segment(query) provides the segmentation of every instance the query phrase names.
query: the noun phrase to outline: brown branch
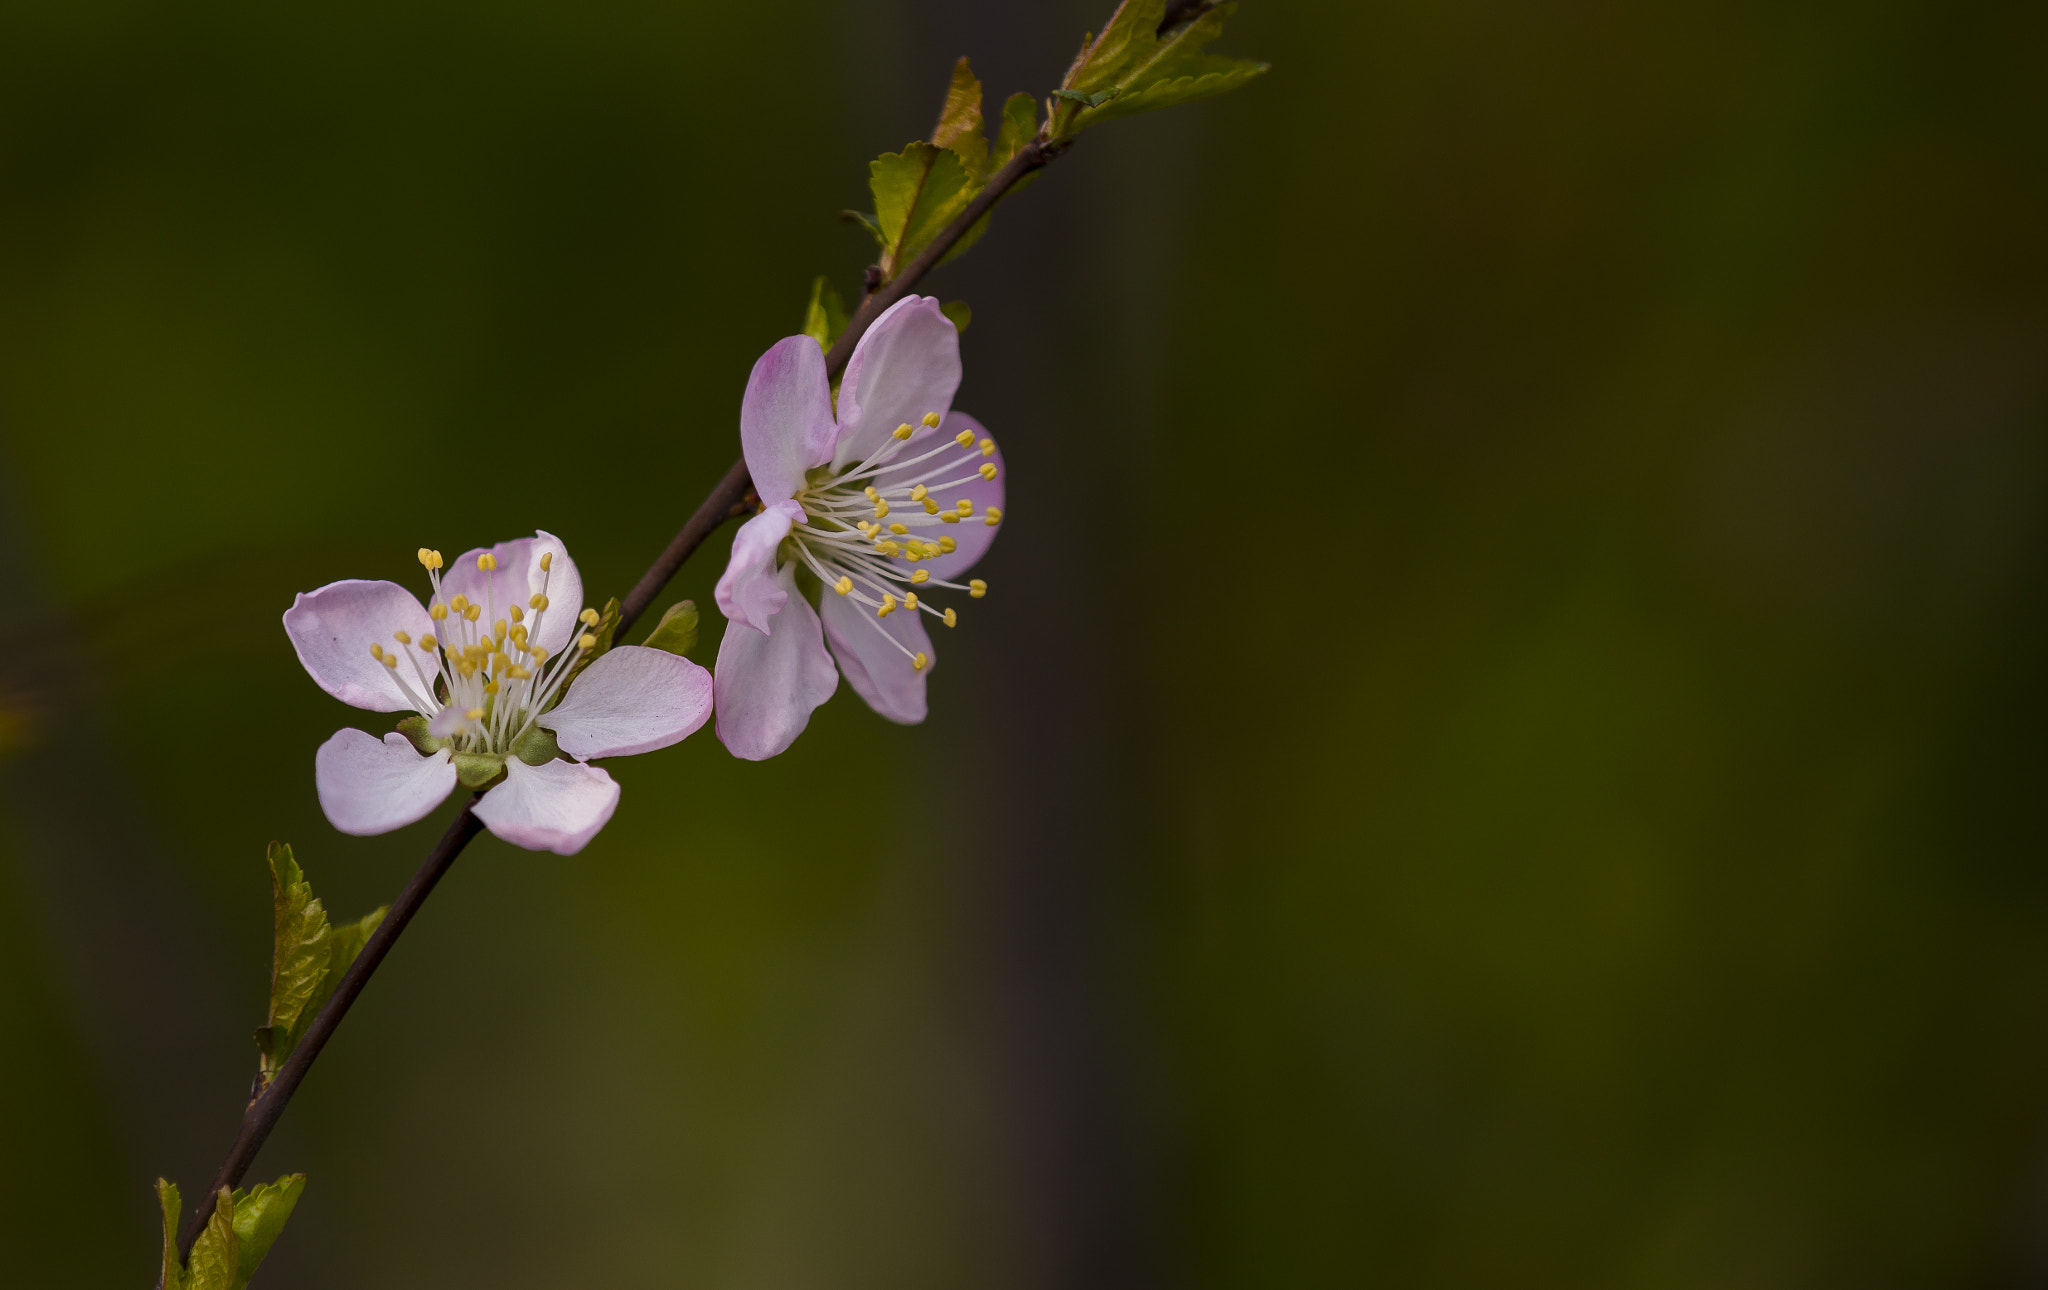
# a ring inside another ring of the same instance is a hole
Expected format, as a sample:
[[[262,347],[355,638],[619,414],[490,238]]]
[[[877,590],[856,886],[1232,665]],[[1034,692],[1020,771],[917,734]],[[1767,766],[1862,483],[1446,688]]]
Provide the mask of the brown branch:
[[[392,905],[271,1084],[249,1101],[238,1135],[207,1196],[238,1186],[311,1066],[393,944],[463,848],[482,830],[472,798]],[[998,171],[962,212],[895,279],[870,291],[827,356],[828,374],[839,375],[861,336],[886,309],[904,296],[1020,180],[1046,165],[1064,146],[1033,141]],[[622,602],[616,640],[644,613],[682,564],[723,521],[743,514],[750,483],[743,458],[734,463]],[[197,1206],[180,1239],[180,1259],[185,1261],[212,1212],[207,1204]]]

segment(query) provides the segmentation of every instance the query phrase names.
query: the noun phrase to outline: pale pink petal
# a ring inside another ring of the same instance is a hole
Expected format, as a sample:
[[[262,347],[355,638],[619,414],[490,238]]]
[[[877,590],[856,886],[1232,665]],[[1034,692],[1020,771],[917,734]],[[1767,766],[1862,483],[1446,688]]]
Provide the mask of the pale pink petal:
[[[986,551],[1000,526],[987,525],[987,508],[1003,506],[1006,473],[1000,448],[985,458],[980,452],[979,441],[990,436],[978,421],[963,412],[949,412],[936,430],[922,428],[908,443],[902,457],[915,458],[965,429],[975,437],[975,444],[963,450],[943,453],[915,466],[882,472],[876,487],[886,490],[922,481],[932,489],[932,499],[944,509],[953,509],[961,499],[972,502],[972,513],[956,523],[915,528],[915,535],[928,541],[951,535],[957,543],[956,551],[920,563],[936,580],[957,581]],[[981,479],[979,468],[985,464],[998,468],[994,480]]]
[[[519,847],[575,855],[605,826],[616,808],[621,789],[604,770],[578,762],[556,760],[532,767],[513,756],[506,761],[507,779],[486,793],[473,812],[494,835]]]
[[[729,565],[714,589],[714,598],[720,610],[728,619],[746,625],[763,634],[771,634],[770,619],[781,610],[787,595],[777,580],[776,551],[794,523],[806,518],[802,506],[791,499],[775,503],[742,525],[735,535]]]
[[[399,585],[388,581],[344,580],[298,596],[282,621],[303,666],[322,689],[351,706],[378,712],[435,710],[434,695],[419,693],[420,681],[403,660],[407,648],[396,643],[394,632],[405,631],[415,640],[433,631],[433,623],[419,601]],[[374,643],[401,656],[397,675],[369,653]],[[401,675],[417,697],[409,697],[398,679]]]
[[[899,607],[886,618],[878,618],[874,609],[829,592],[820,601],[825,632],[841,671],[855,690],[878,714],[898,723],[915,724],[926,718],[926,680],[935,664],[935,655],[925,625],[923,612]],[[912,656],[920,651],[928,657],[922,672],[914,667]]]
[[[907,296],[881,315],[856,346],[843,375],[838,398],[839,436],[832,461],[837,468],[867,459],[901,423],[917,424],[926,413],[946,414],[961,378],[958,331],[931,297]]]
[[[508,615],[508,608],[516,603],[528,614],[526,622],[532,641],[544,647],[551,655],[561,653],[577,630],[577,616],[584,607],[581,575],[560,539],[542,530],[535,536],[470,550],[449,563],[442,578],[441,591],[444,602],[459,594],[484,607],[483,626]],[[530,607],[530,597],[545,591],[549,608],[536,619]],[[496,558],[496,570],[488,572],[477,569],[477,559],[487,551]],[[541,570],[542,555],[552,554],[550,570]]]
[[[788,600],[772,637],[735,621],[729,622],[720,649],[714,678],[718,737],[736,757],[761,761],[784,751],[804,729],[813,710],[830,698],[838,685],[838,672],[825,650],[817,614],[803,596],[795,592],[794,568],[785,568],[779,580]]]
[[[381,740],[357,729],[342,729],[315,752],[316,787],[320,803],[331,824],[343,833],[365,836],[389,832],[425,817],[455,789],[458,775],[445,749],[423,758],[403,736],[393,731]]]
[[[739,425],[743,452],[757,497],[769,505],[791,498],[803,484],[805,472],[830,460],[837,433],[823,354],[817,343],[808,336],[792,336],[771,347],[753,367],[743,400]]]
[[[555,732],[560,749],[580,759],[638,754],[673,745],[697,730],[712,712],[712,675],[698,664],[660,649],[619,645],[598,658],[574,681],[566,698],[536,723]]]

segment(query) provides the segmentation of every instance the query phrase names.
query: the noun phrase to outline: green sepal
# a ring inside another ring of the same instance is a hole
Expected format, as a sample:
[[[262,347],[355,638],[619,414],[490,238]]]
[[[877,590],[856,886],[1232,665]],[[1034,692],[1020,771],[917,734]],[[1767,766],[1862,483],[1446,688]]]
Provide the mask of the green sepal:
[[[831,285],[828,277],[820,275],[814,281],[802,331],[816,341],[822,349],[829,350],[849,322],[849,316],[841,297]]]
[[[966,301],[957,299],[941,304],[941,313],[956,325],[956,332],[963,333],[971,323],[972,311]]]
[[[233,1223],[235,1208],[230,1191],[225,1188],[215,1194],[212,1216],[194,1244],[187,1262],[186,1290],[234,1290],[245,1282],[240,1280],[240,1249]]]
[[[547,705],[550,710],[560,702],[583,670],[612,647],[619,623],[620,611],[619,601],[615,598],[607,600],[596,627],[587,629],[587,633],[595,636],[596,644],[574,664],[567,678]]]
[[[298,1201],[306,1182],[305,1174],[292,1174],[271,1183],[233,1193],[232,1229],[239,1246],[239,1264],[232,1290],[244,1290],[282,1231]]]
[[[1233,90],[1268,70],[1268,64],[1204,54],[1201,49],[1221,34],[1225,19],[1235,12],[1235,3],[1207,3],[1162,33],[1166,0],[1124,0],[1100,36],[1085,43],[1049,104],[1051,111],[1046,134],[1049,139],[1062,139],[1104,122]]]
[[[884,238],[881,268],[883,282],[892,279],[966,204],[971,195],[968,173],[957,152],[930,143],[913,141],[901,153],[885,154],[870,164],[870,187],[876,203],[876,220]]]
[[[155,1184],[163,1219],[163,1244],[161,1258],[161,1270],[163,1290],[186,1290],[186,1274],[177,1254],[178,1229],[182,1206],[179,1187],[160,1177]]]
[[[670,606],[654,629],[642,643],[646,647],[658,649],[686,657],[697,641],[700,618],[699,611],[692,600],[682,600]]]
[[[429,731],[429,721],[425,716],[415,715],[399,721],[395,728],[422,756],[430,756],[448,744],[448,740],[432,736]]]
[[[560,758],[561,752],[555,732],[537,724],[527,730],[512,747],[511,753],[526,765],[539,766]]]
[[[458,773],[458,781],[463,787],[478,791],[493,786],[505,776],[505,759],[503,755],[471,752],[458,752],[451,755],[451,759]]]

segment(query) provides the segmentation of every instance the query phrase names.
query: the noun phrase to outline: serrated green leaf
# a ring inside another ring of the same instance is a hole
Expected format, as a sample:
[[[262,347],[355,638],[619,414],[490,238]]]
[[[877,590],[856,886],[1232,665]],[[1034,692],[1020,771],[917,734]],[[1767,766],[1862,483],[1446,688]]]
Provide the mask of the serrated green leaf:
[[[925,142],[913,142],[898,154],[886,154],[870,164],[870,186],[876,202],[876,220],[885,238],[881,269],[886,282],[933,239],[972,197],[968,174],[957,153]]]
[[[956,332],[963,333],[971,322],[972,312],[970,306],[963,300],[956,299],[941,304],[941,312],[956,326]]]
[[[644,646],[662,650],[685,657],[696,644],[700,619],[699,612],[693,601],[683,600],[670,606],[653,631],[643,642]]]
[[[1165,14],[1165,0],[1124,0],[1099,38],[1085,44],[1055,96],[1048,136],[1061,139],[1103,122],[1232,90],[1268,70],[1267,64],[1203,54],[1202,49],[1221,34],[1225,19],[1235,12],[1235,3],[1207,3],[1163,33],[1159,29]]]
[[[273,896],[273,962],[267,1024],[259,1036],[262,1075],[266,1083],[287,1058],[307,1005],[328,971],[330,930],[327,914],[307,882],[288,845],[272,843],[266,856],[271,872]]]
[[[234,1203],[226,1188],[215,1194],[214,1212],[194,1245],[187,1263],[187,1278],[185,1290],[237,1290],[240,1258],[239,1242],[233,1227]]]
[[[292,1174],[273,1183],[234,1192],[232,1226],[239,1248],[238,1270],[231,1290],[244,1290],[282,1231],[304,1188],[306,1179],[305,1174]]]
[[[950,85],[931,138],[932,144],[950,149],[958,156],[967,174],[969,191],[978,191],[986,179],[989,150],[985,136],[982,108],[983,88],[971,70],[969,59],[963,55],[955,64]]]
[[[163,1219],[162,1275],[163,1290],[186,1290],[186,1273],[179,1261],[177,1251],[178,1229],[182,1208],[181,1196],[177,1186],[160,1177],[155,1184]]]
[[[299,1024],[290,1036],[293,1047],[338,986],[343,975],[359,954],[370,935],[381,923],[389,908],[381,906],[358,920],[332,927],[330,932],[328,969],[303,1009]]]
[[[1019,92],[1005,101],[996,139],[988,160],[988,172],[991,176],[1011,161],[1020,150],[1033,141],[1038,132],[1037,102],[1030,94]],[[986,232],[993,214],[993,208],[976,220],[940,260],[941,264],[948,263],[972,247]],[[1022,191],[1038,178],[1038,171],[1024,176],[1003,195],[1005,199]]]
[[[829,350],[847,324],[849,317],[841,298],[826,276],[820,275],[814,281],[802,332],[818,342],[822,349]]]

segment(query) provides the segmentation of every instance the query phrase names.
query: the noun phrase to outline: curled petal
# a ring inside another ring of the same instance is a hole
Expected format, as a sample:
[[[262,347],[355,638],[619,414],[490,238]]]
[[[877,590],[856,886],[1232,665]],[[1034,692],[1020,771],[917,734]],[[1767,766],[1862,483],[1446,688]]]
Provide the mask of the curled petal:
[[[835,658],[849,683],[870,707],[889,720],[905,724],[917,724],[926,718],[926,680],[936,662],[922,611],[897,608],[888,618],[878,618],[873,609],[828,592],[821,602],[823,624]],[[925,667],[916,669],[912,655],[925,654]]]
[[[558,706],[538,720],[538,724],[555,732],[560,749],[580,759],[644,753],[675,744],[700,728],[712,711],[712,675],[698,664],[663,650],[621,645],[600,656],[576,679],[567,696]]]
[[[357,729],[342,729],[320,747],[315,756],[316,787],[321,805],[331,824],[343,833],[359,836],[382,834],[413,823],[432,811],[456,787],[457,773],[445,749],[423,758],[402,735],[394,732],[379,739]]]
[[[917,425],[926,413],[946,414],[961,379],[958,330],[942,313],[935,297],[907,296],[882,314],[857,344],[842,377],[838,403],[840,433],[832,461],[837,468],[867,459],[901,423]]]
[[[457,593],[484,607],[484,623],[508,616],[509,606],[517,603],[528,615],[526,620],[532,641],[546,648],[551,655],[561,653],[577,630],[576,617],[584,607],[581,575],[560,539],[541,530],[532,538],[523,538],[469,551],[450,564],[440,583],[443,597],[451,600]],[[530,608],[532,596],[545,593],[549,607],[538,615]],[[487,553],[495,559],[495,570],[478,569],[478,558]],[[550,569],[541,569],[543,555],[550,557]]]
[[[488,791],[474,809],[477,817],[497,837],[528,850],[545,850],[564,855],[577,854],[605,825],[615,811],[621,789],[604,770],[578,762],[557,760],[530,767],[514,756],[506,761],[507,779]]]
[[[804,729],[813,710],[831,697],[838,684],[838,673],[825,650],[817,614],[804,597],[794,592],[794,569],[783,569],[779,580],[788,602],[773,637],[734,621],[728,624],[720,649],[714,679],[718,737],[736,757],[761,761],[784,751]]]
[[[994,444],[983,425],[963,412],[948,412],[937,430],[921,429],[907,445],[902,457],[912,459],[965,430],[974,436],[975,444],[956,453],[945,453],[912,467],[882,472],[877,487],[887,489],[922,481],[933,487],[932,499],[944,509],[953,509],[961,499],[971,502],[970,512],[956,523],[918,530],[924,538],[953,537],[958,547],[954,552],[929,559],[920,564],[936,580],[957,581],[987,550],[1000,526],[987,524],[989,507],[1003,507],[1006,477],[1001,450],[992,447],[990,455],[983,456],[978,444],[985,438]],[[982,479],[978,469],[986,463],[996,466],[995,479]]]
[[[771,505],[789,498],[802,486],[806,471],[830,460],[837,434],[823,352],[809,336],[792,336],[771,347],[753,367],[743,400],[739,425],[743,454],[758,498]]]
[[[729,566],[715,587],[715,601],[727,619],[743,624],[763,634],[771,634],[770,619],[781,610],[787,598],[776,572],[776,550],[795,522],[805,519],[803,507],[791,499],[773,504],[741,526],[735,535]]]
[[[419,693],[421,680],[402,658],[408,649],[395,641],[394,632],[405,631],[415,640],[431,632],[434,625],[419,601],[399,585],[388,581],[344,580],[298,596],[282,621],[302,664],[321,689],[354,707],[383,712],[423,710],[432,712],[437,706],[431,693]],[[388,668],[369,653],[373,643],[400,655],[399,670]]]

